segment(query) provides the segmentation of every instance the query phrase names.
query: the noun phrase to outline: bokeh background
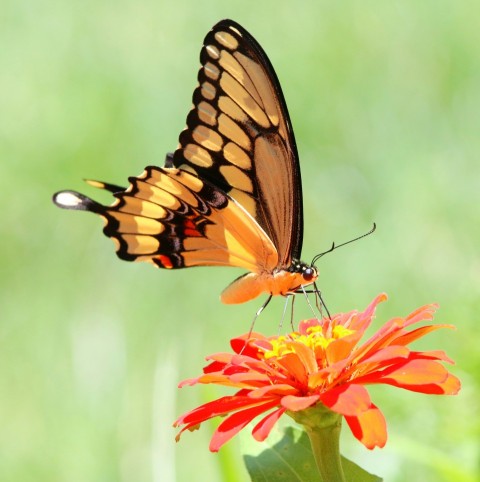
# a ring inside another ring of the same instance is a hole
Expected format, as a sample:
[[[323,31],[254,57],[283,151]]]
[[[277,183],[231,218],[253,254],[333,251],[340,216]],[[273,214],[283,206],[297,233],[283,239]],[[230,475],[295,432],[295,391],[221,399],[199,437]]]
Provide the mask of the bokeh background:
[[[474,0],[378,1],[205,1],[123,0],[117,1],[3,0],[0,21],[0,177],[1,186],[0,403],[0,481],[246,481],[238,440],[232,441],[217,455],[207,450],[214,423],[186,435],[175,445],[171,423],[179,414],[221,393],[210,387],[176,389],[177,381],[199,374],[206,354],[224,350],[228,339],[247,330],[259,301],[236,307],[220,305],[218,294],[240,271],[218,268],[168,272],[117,260],[110,242],[101,233],[101,221],[92,216],[58,210],[51,202],[52,192],[69,187],[109,200],[81,182],[85,177],[123,184],[149,164],[162,165],[165,153],[174,149],[191,103],[203,37],[215,22],[229,16],[245,26],[265,48],[280,78],[295,130],[303,176],[306,227],[303,254],[306,261],[332,244],[363,234],[375,220],[379,226],[375,235],[321,259],[320,285],[331,312],[364,307],[382,290],[391,297],[378,311],[377,324],[434,301],[441,305],[436,322],[457,324],[457,331],[440,331],[418,344],[418,348],[443,349],[457,362],[452,371],[463,380],[463,391],[456,397],[430,397],[386,387],[372,390],[375,403],[386,412],[390,436],[386,448],[369,452],[344,429],[342,444],[344,454],[389,481],[475,481],[480,479],[479,371],[480,195],[480,3]],[[259,319],[257,330],[276,333],[284,302],[276,299]],[[308,316],[304,301],[298,300],[296,318]]]

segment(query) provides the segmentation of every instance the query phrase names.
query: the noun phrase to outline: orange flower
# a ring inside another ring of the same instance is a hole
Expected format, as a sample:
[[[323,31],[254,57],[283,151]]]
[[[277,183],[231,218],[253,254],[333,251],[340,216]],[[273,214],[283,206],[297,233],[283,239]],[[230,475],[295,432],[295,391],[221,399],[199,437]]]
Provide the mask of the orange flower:
[[[220,398],[196,408],[177,419],[175,426],[183,426],[177,438],[187,429],[193,429],[203,422],[214,417],[228,415],[214,432],[209,449],[215,452],[258,415],[268,412],[253,428],[252,435],[258,442],[265,439],[280,416],[287,411],[296,412],[321,404],[344,417],[354,436],[368,448],[383,447],[387,441],[386,422],[382,413],[372,402],[364,385],[381,383],[427,394],[456,394],[460,388],[460,381],[439,362],[453,363],[443,351],[413,351],[406,346],[430,332],[442,328],[454,328],[450,325],[431,325],[410,329],[416,322],[432,320],[436,305],[429,305],[419,308],[405,318],[395,318],[386,323],[382,328],[363,344],[356,346],[373,319],[376,306],[388,298],[382,293],[362,312],[352,311],[327,318],[301,321],[298,331],[284,336],[267,337],[253,332],[246,343],[247,335],[232,339],[231,343],[234,353],[218,353],[206,358],[213,361],[204,370],[204,374],[197,378],[183,381],[180,385],[213,384],[236,387],[238,391],[233,395]]]

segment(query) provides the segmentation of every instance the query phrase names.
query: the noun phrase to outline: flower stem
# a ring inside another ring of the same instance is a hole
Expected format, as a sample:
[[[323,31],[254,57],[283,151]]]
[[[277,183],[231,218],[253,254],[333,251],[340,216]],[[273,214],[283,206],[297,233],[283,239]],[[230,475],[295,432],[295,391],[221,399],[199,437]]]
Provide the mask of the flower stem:
[[[303,426],[309,438],[316,463],[323,482],[346,482],[342,467],[339,446],[339,442],[342,419],[340,415],[328,409],[320,404],[316,406],[299,412],[287,412],[295,421]]]

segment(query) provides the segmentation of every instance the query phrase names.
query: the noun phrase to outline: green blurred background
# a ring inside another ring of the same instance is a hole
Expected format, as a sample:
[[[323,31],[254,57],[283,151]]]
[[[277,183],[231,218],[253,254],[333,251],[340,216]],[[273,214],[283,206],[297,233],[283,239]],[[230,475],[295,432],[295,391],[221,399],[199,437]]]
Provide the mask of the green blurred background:
[[[385,449],[369,452],[344,429],[342,446],[346,456],[389,481],[479,481],[479,304],[480,110],[480,1],[276,1],[117,1],[3,0],[0,21],[0,140],[1,220],[0,477],[1,481],[246,481],[238,441],[232,441],[217,455],[207,450],[213,424],[187,434],[175,445],[171,423],[179,414],[221,393],[210,387],[175,389],[178,380],[198,375],[206,354],[224,350],[228,339],[247,330],[259,301],[236,307],[220,305],[218,294],[241,271],[219,268],[166,272],[117,260],[110,241],[101,234],[101,221],[93,216],[57,210],[50,200],[54,191],[70,187],[109,200],[81,182],[84,177],[122,184],[149,164],[162,165],[165,153],[174,149],[191,103],[203,37],[216,21],[229,17],[244,25],[265,48],[280,78],[295,130],[303,174],[305,214],[304,261],[329,247],[332,241],[341,242],[367,231],[375,220],[379,226],[374,236],[322,258],[320,284],[331,312],[364,307],[382,290],[391,297],[378,311],[377,324],[434,300],[442,305],[435,321],[457,324],[457,331],[441,331],[416,345],[424,349],[444,349],[457,363],[452,371],[463,380],[463,391],[456,397],[431,397],[387,387],[372,389],[374,401],[386,413],[390,438]],[[284,301],[276,299],[261,317],[256,328],[267,333],[276,333]],[[301,298],[297,302],[297,318],[309,316]]]

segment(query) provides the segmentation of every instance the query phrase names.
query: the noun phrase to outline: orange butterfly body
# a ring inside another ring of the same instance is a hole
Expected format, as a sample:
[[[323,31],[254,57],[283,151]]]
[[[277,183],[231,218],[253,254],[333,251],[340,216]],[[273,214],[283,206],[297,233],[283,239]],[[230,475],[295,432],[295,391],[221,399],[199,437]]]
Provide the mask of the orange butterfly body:
[[[126,189],[96,181],[88,181],[93,185],[113,192],[116,199],[111,206],[104,206],[75,191],[62,191],[54,195],[54,202],[62,208],[91,211],[103,217],[106,224],[103,232],[114,241],[118,256],[124,260],[149,262],[160,268],[172,269],[199,266],[236,266],[250,271],[225,288],[220,299],[225,303],[242,303],[265,293],[272,295],[286,295],[314,282],[318,276],[316,268],[299,262],[303,233],[303,217],[300,172],[296,147],[286,105],[275,73],[266,55],[254,38],[232,20],[225,20],[218,23],[206,37],[200,57],[202,65],[198,75],[199,85],[193,95],[193,107],[187,118],[187,127],[180,135],[179,146],[173,155],[168,155],[164,168],[149,166],[140,176],[129,179],[131,185]]]

